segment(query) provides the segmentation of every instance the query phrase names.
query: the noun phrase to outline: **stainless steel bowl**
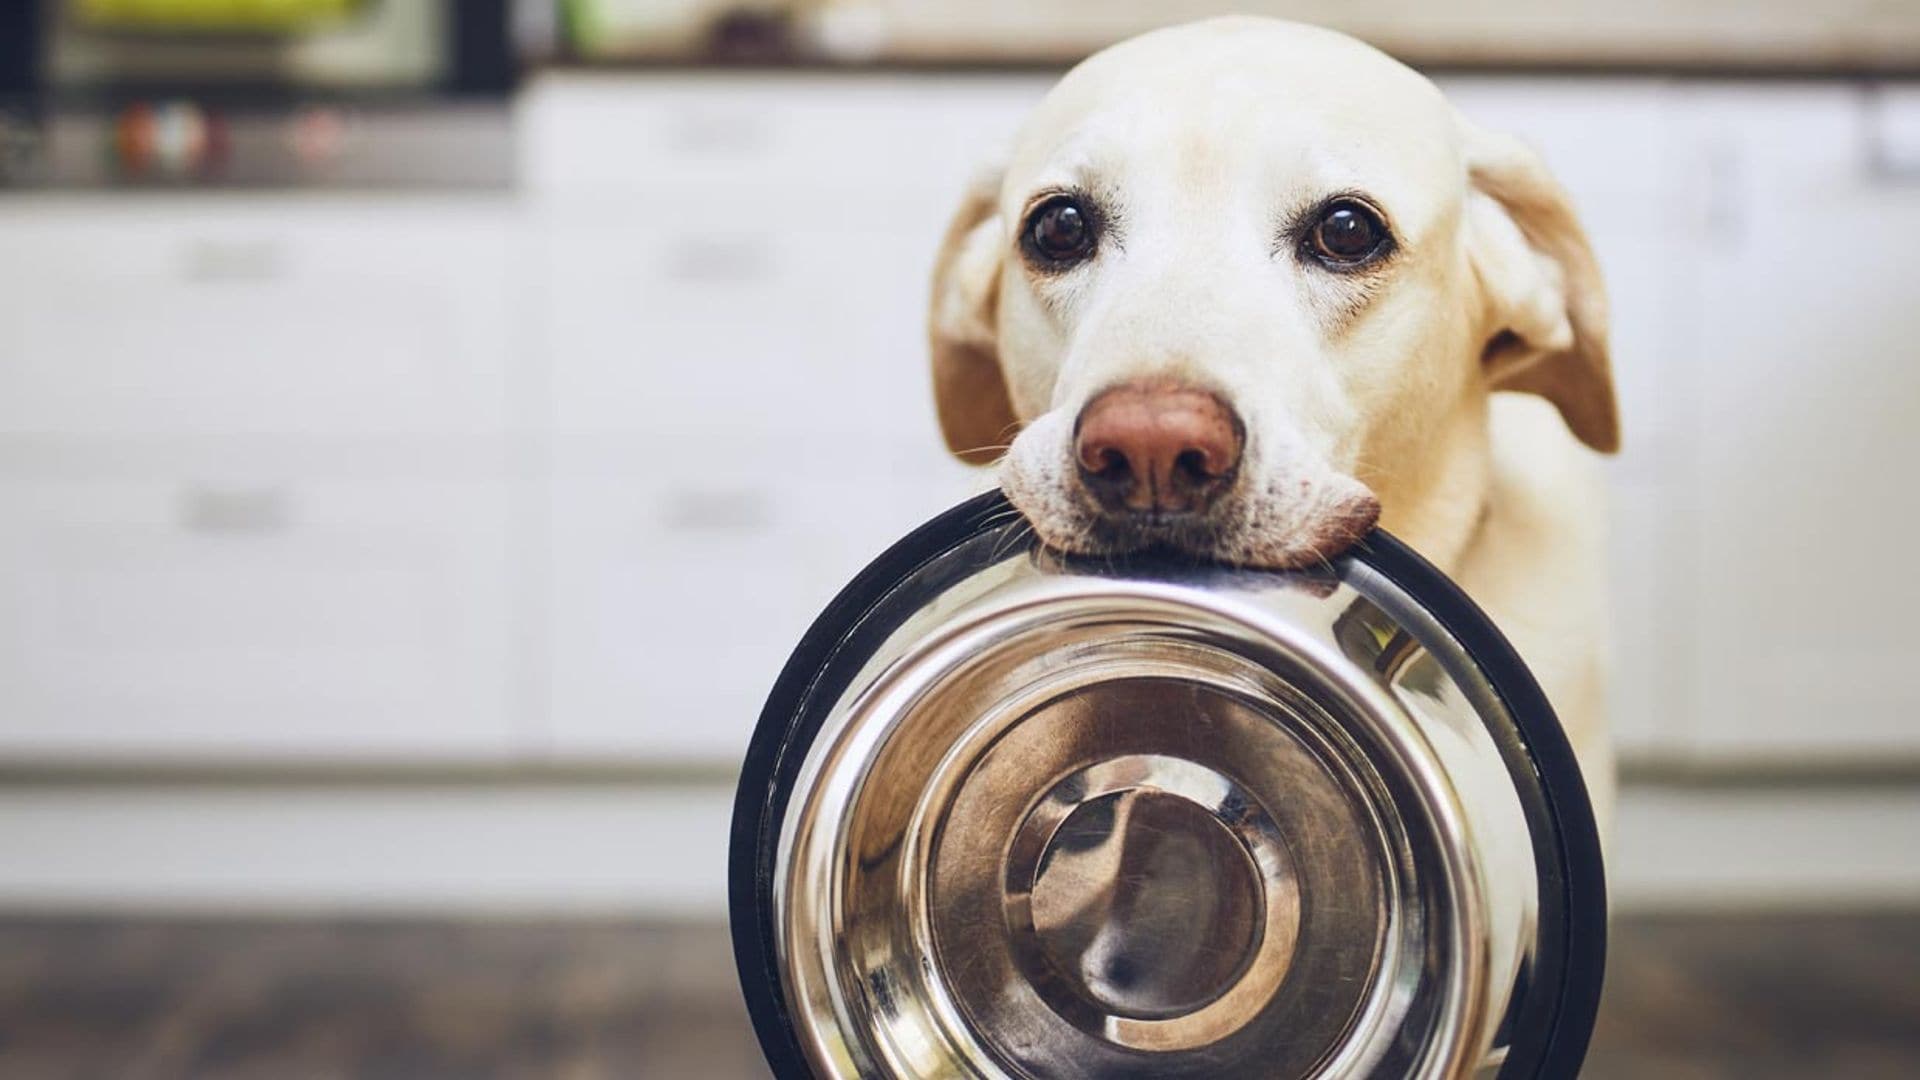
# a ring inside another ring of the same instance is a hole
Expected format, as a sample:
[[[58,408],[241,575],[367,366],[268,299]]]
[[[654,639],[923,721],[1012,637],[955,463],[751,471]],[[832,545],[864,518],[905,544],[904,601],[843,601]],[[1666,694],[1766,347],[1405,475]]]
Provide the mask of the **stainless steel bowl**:
[[[756,1030],[777,1074],[798,1077],[1559,1077],[1577,1074],[1598,1000],[1606,904],[1593,816],[1569,747],[1540,691],[1497,631],[1445,577],[1382,532],[1317,574],[1257,572],[1160,559],[1074,560],[1038,549],[1003,498],[990,494],[946,513],[880,557],[818,619],[777,682],[752,743],[735,807],[731,896],[737,964]]]

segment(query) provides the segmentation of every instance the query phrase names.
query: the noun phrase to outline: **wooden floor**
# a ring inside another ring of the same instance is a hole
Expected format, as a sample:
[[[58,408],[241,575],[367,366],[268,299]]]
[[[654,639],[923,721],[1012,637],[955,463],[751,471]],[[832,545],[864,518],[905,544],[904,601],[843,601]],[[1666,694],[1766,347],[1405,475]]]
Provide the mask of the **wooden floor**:
[[[254,1080],[666,1077],[722,1080],[765,1075],[737,998],[725,935],[718,928],[614,924],[268,923],[0,919],[0,1077],[28,1080]],[[1920,1076],[1920,915],[1627,919],[1617,926],[1607,999],[1586,1076],[1604,1078],[1908,1078]]]

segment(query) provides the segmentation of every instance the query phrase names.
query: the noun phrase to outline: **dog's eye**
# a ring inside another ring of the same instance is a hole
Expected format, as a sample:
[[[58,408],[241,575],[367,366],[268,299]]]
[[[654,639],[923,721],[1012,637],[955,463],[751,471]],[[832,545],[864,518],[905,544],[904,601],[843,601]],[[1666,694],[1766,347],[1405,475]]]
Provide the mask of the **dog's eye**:
[[[1037,206],[1029,217],[1023,236],[1023,244],[1032,260],[1045,268],[1058,269],[1085,260],[1095,248],[1096,230],[1091,212],[1072,196],[1062,195],[1050,199]]]
[[[1370,262],[1384,251],[1388,242],[1388,232],[1379,215],[1369,207],[1355,200],[1341,199],[1328,204],[1306,236],[1306,246],[1321,261],[1337,268],[1351,268]]]

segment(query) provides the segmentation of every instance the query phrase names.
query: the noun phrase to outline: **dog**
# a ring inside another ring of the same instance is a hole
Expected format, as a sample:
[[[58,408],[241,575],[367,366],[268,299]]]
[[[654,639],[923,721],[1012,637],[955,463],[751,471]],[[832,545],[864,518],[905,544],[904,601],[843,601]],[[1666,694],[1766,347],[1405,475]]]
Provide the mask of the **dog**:
[[[1605,717],[1604,496],[1599,457],[1620,443],[1600,271],[1567,196],[1532,150],[1461,117],[1429,80],[1370,46],[1334,31],[1272,19],[1231,16],[1155,31],[1103,50],[1067,73],[965,195],[936,257],[929,323],[937,413],[948,448],[967,462],[996,465],[1003,490],[1046,545],[1095,555],[1158,547],[1250,567],[1301,568],[1325,563],[1380,523],[1449,574],[1495,619],[1539,679],[1572,740],[1602,823],[1610,819],[1614,781]]]

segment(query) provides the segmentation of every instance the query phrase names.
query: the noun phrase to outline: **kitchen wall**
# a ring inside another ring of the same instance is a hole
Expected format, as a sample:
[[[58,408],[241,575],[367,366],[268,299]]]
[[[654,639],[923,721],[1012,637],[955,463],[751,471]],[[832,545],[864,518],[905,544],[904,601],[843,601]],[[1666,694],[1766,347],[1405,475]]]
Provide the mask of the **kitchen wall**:
[[[810,618],[862,563],[915,523],[991,481],[945,458],[932,421],[922,330],[926,268],[962,182],[1048,84],[1044,73],[557,71],[534,77],[516,104],[517,182],[492,192],[35,191],[0,194],[0,904],[29,906],[475,908],[719,912],[731,777],[766,687]],[[1920,525],[1920,490],[1904,473],[1920,453],[1920,371],[1902,359],[1920,323],[1907,296],[1920,264],[1920,90],[1898,81],[1485,74],[1442,78],[1463,109],[1535,142],[1576,196],[1608,273],[1628,441],[1614,476],[1615,721],[1628,779],[1614,865],[1622,897],[1635,904],[1879,902],[1920,898],[1920,691],[1901,663],[1920,646],[1920,587],[1903,536]]]

